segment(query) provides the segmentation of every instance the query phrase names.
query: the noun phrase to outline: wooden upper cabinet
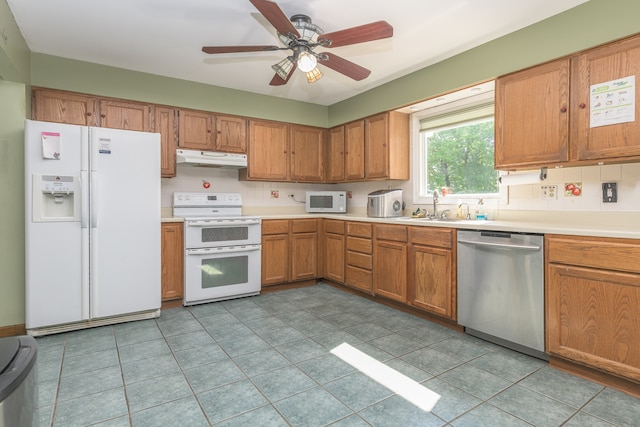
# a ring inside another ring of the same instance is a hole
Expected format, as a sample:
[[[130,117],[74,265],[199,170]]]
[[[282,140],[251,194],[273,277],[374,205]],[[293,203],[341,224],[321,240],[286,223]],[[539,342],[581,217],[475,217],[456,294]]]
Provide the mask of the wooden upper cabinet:
[[[569,113],[569,59],[563,59],[531,68],[499,78],[496,82],[495,125],[495,168],[504,170],[551,165],[568,161]]]
[[[161,137],[161,177],[176,177],[176,157],[177,135],[177,118],[176,110],[166,107],[154,107],[154,132],[160,133]]]
[[[406,180],[410,178],[409,169],[409,153],[410,149],[409,138],[409,115],[396,112],[386,112],[365,119],[365,179],[401,179]]]
[[[290,148],[290,180],[294,181],[313,182],[319,182],[323,181],[324,175],[324,160],[323,156],[324,150],[324,129],[297,125],[293,125],[289,127],[291,132]]]
[[[344,126],[345,149],[344,172],[344,179],[348,181],[353,180],[363,180],[365,176],[365,123],[363,119],[358,121],[349,123]]]
[[[345,126],[338,126],[330,129],[327,133],[326,156],[325,154],[326,161],[325,176],[327,182],[337,182],[345,180]]]
[[[152,108],[150,105],[141,103],[107,99],[100,99],[100,126],[102,127],[118,129],[149,132],[152,128],[151,123],[151,112]]]
[[[247,153],[247,120],[242,117],[227,116],[221,115],[217,115],[215,120],[216,124],[215,147],[216,151],[238,153]]]
[[[287,181],[289,174],[288,149],[289,145],[288,134],[288,126],[284,123],[251,119],[249,129],[248,158],[248,167],[246,174],[249,179],[260,179],[276,181]]]
[[[214,151],[215,147],[215,137],[213,132],[214,126],[214,116],[209,113],[201,111],[180,109],[179,112],[179,135],[178,144],[180,148],[208,151]]]
[[[571,64],[572,68],[571,129],[571,159],[579,161],[617,159],[624,161],[640,158],[640,95],[637,86],[640,82],[640,36],[637,36],[589,50],[573,58]],[[611,115],[617,115],[623,110],[619,105],[626,104],[630,105],[635,101],[635,117],[630,121],[624,123],[596,126],[606,120]],[[591,96],[592,85],[599,85],[615,80],[626,79],[635,76],[635,85],[618,88],[611,84],[606,90],[601,91],[599,97]]]
[[[93,97],[53,90],[39,89],[32,90],[32,116],[33,120],[53,122],[87,126],[96,126],[99,124],[97,115],[98,107],[98,102],[97,98]]]

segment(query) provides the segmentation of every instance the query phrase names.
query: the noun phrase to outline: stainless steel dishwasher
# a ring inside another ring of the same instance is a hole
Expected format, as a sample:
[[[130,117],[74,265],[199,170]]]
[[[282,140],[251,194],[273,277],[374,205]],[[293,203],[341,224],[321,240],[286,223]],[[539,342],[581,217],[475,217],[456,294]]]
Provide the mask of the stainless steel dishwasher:
[[[539,358],[548,359],[544,349],[544,285],[543,262],[543,235],[504,232],[459,230],[457,234],[457,276],[458,298],[458,323],[464,326],[467,333]]]

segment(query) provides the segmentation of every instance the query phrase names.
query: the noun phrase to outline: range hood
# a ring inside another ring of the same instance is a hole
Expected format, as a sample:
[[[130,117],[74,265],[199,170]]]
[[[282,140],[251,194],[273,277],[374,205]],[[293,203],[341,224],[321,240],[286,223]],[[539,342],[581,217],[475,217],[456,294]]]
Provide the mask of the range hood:
[[[245,154],[218,152],[177,149],[176,163],[179,164],[194,166],[210,167],[229,168],[234,168],[238,169],[247,167],[247,155]]]

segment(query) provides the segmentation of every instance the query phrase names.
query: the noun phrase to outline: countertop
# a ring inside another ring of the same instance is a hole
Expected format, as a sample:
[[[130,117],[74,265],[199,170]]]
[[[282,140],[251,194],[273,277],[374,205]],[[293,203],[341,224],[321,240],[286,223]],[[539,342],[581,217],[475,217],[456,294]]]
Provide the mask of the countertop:
[[[553,212],[533,211],[529,212],[515,211],[501,211],[497,220],[435,220],[417,219],[406,216],[397,218],[375,218],[367,217],[365,212],[356,212],[344,214],[308,214],[300,210],[279,211],[271,209],[243,208],[243,214],[260,216],[264,220],[279,219],[321,218],[378,223],[477,230],[536,233],[541,234],[559,234],[604,237],[640,239],[640,213],[628,212]],[[183,218],[172,217],[171,208],[162,208],[162,222],[183,222]]]

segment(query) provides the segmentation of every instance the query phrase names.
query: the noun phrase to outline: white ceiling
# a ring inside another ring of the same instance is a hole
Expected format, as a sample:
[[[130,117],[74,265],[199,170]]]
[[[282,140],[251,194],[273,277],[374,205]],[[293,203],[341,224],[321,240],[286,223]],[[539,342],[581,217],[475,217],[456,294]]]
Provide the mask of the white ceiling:
[[[316,83],[308,84],[303,73],[296,71],[287,85],[278,87],[268,85],[275,72],[270,67],[285,57],[286,51],[208,55],[201,51],[202,46],[233,45],[278,45],[275,30],[248,0],[45,0],[7,0],[9,6],[31,51],[181,79],[325,105],[330,105],[509,33],[581,4],[587,0],[276,0],[285,15],[306,14],[327,33],[385,19],[394,27],[394,38],[331,49],[333,53],[372,70],[368,79],[356,82],[326,67],[320,67],[325,76]]]

